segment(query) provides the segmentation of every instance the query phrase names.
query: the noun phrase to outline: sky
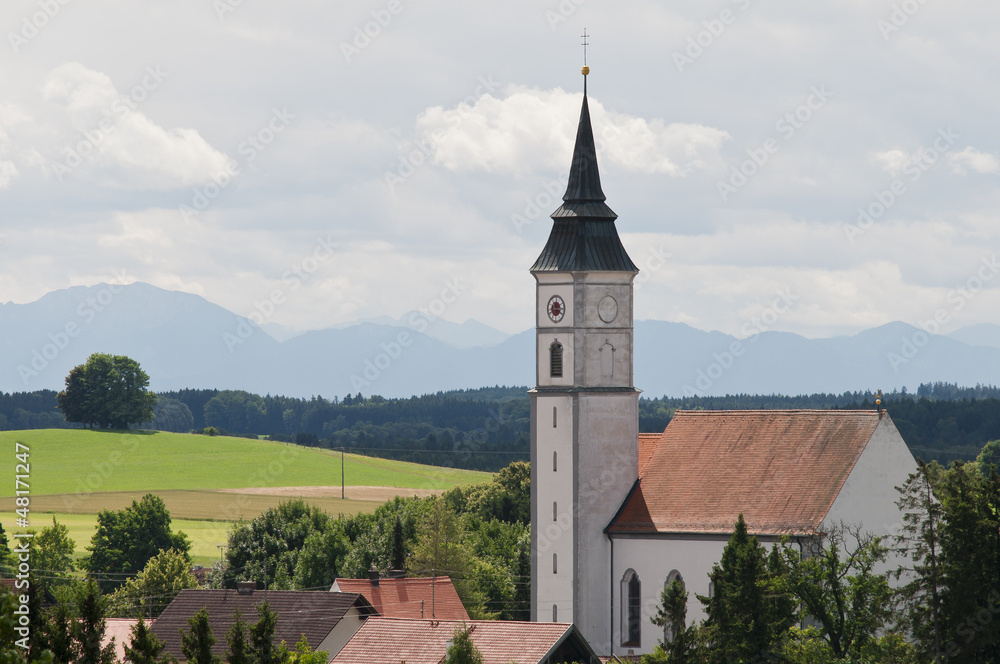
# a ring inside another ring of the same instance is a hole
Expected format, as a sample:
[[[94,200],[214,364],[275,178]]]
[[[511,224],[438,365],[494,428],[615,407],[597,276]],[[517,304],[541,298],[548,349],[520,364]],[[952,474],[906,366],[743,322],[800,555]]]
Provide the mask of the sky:
[[[156,3],[115,0],[3,0],[0,17],[0,302],[26,303],[68,286],[137,281],[197,294],[244,317],[257,310],[269,322],[301,331],[423,309],[457,323],[472,318],[510,333],[533,327],[534,282],[528,270],[542,248],[563,192],[582,98],[583,31],[588,31],[588,86],[603,185],[625,246],[638,266],[635,318],[674,321],[734,334],[766,327],[814,337],[849,334],[897,320],[946,332],[977,323],[1000,324],[998,233],[1000,4],[985,0],[697,1],[506,0],[500,3],[427,0],[304,1],[190,0]]]

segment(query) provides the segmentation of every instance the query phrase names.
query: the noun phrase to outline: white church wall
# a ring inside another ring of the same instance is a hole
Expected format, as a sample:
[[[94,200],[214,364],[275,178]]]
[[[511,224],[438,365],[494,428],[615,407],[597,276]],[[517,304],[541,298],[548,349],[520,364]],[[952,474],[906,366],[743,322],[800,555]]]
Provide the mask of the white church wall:
[[[824,525],[829,526],[840,524],[861,524],[862,530],[878,535],[890,537],[898,533],[902,523],[902,514],[895,504],[899,497],[896,487],[901,486],[917,468],[916,461],[889,417],[883,417],[865,450],[861,455],[829,512]],[[877,571],[895,570],[900,565],[900,559],[891,553],[886,562]],[[884,542],[891,546],[892,541]]]
[[[614,539],[614,567],[611,578],[615,593],[613,610],[604,618],[614,623],[613,645],[615,654],[628,654],[629,648],[636,654],[650,652],[664,637],[663,629],[649,621],[656,614],[668,576],[674,570],[679,572],[689,593],[688,606],[688,624],[703,620],[706,616],[695,594],[709,595],[709,575],[712,567],[720,558],[728,537],[688,539],[642,538],[630,538]],[[629,569],[636,571],[641,583],[641,639],[639,647],[622,647],[623,626],[627,636],[627,624],[625,615],[621,583]]]

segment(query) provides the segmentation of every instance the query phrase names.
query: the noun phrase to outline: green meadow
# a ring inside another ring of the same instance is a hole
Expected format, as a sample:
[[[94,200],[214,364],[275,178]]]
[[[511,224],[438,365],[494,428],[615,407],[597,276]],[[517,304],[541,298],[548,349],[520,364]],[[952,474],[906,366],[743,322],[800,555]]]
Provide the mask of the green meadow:
[[[76,546],[75,557],[83,557],[96,529],[97,513],[104,509],[121,510],[150,492],[162,497],[172,517],[172,529],[186,532],[192,543],[192,562],[208,566],[219,558],[219,545],[226,543],[228,530],[235,521],[251,518],[293,496],[252,493],[255,488],[340,486],[342,474],[341,453],[276,442],[240,438],[144,431],[52,430],[0,431],[0,449],[7,450],[10,482],[0,482],[0,522],[9,534],[26,530],[16,525],[15,500],[14,474],[27,475],[30,529],[38,530],[52,524],[52,517],[68,527]],[[358,488],[357,499],[351,499],[352,487],[394,487],[404,497],[409,489],[441,490],[490,480],[490,473],[438,467],[345,454],[343,472],[347,499],[303,490],[302,498],[333,515],[374,511],[381,503]],[[28,453],[27,473],[14,455]]]
[[[232,489],[252,487],[331,486],[341,484],[341,454],[337,452],[276,442],[239,438],[158,432],[123,432],[76,429],[50,429],[0,432],[0,449],[8,450],[11,476],[17,462],[14,457],[15,442],[28,446],[30,457],[30,495],[134,491]],[[482,472],[429,466],[348,454],[345,458],[344,479],[348,486],[380,486],[423,489],[448,489],[455,486],[488,481],[492,475]],[[0,496],[14,496],[15,486],[13,481],[0,483]]]

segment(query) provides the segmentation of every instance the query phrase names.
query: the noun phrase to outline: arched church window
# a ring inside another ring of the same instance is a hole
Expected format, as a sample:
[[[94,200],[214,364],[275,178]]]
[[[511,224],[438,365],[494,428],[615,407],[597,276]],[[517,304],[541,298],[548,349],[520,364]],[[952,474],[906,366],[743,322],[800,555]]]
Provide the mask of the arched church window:
[[[553,565],[553,574],[557,574],[557,554],[553,553],[552,563]]]
[[[685,627],[684,623],[675,624],[669,620],[664,626],[664,643],[672,643],[677,634],[681,633]],[[668,575],[665,584],[665,590],[669,588],[675,582],[679,583],[681,592],[685,589],[685,584],[683,578],[677,570],[672,570]]]
[[[563,345],[557,340],[550,345],[550,377],[556,378],[563,376]]]
[[[558,612],[557,605],[553,603],[552,612],[552,622],[558,622],[557,617],[558,619]]]
[[[558,516],[557,518],[558,512],[557,503],[555,500],[553,503],[553,520],[554,522],[558,520]]]
[[[553,428],[557,428],[557,407],[553,407]]]
[[[628,647],[640,647],[641,643],[641,583],[635,571],[630,569],[626,572],[622,582],[622,601],[621,605],[623,610],[621,630],[622,638],[622,645]]]
[[[553,472],[557,472],[557,451],[553,451]]]

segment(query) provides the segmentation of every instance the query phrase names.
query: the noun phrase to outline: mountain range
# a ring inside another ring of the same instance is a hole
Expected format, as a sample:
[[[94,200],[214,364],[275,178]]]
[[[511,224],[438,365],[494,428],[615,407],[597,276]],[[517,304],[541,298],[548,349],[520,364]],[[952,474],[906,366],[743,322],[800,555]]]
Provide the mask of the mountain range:
[[[150,376],[152,390],[165,391],[188,388],[241,389],[257,393],[303,397],[357,394],[401,397],[447,390],[498,385],[534,385],[534,330],[508,335],[473,320],[459,324],[411,313],[396,320],[385,316],[301,334],[270,323],[261,327],[195,294],[164,290],[141,282],[124,286],[104,284],[54,291],[29,304],[0,304],[0,392],[60,389],[69,370],[95,351],[126,355],[136,359]],[[800,394],[908,387],[912,391],[921,383],[944,381],[965,386],[1000,383],[1000,326],[984,324],[962,328],[948,335],[931,335],[899,321],[848,336],[812,339],[785,332],[768,331],[743,339],[715,331],[708,333],[680,323],[638,320],[635,324],[635,384],[648,396],[721,395],[729,393]]]

